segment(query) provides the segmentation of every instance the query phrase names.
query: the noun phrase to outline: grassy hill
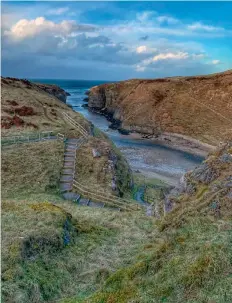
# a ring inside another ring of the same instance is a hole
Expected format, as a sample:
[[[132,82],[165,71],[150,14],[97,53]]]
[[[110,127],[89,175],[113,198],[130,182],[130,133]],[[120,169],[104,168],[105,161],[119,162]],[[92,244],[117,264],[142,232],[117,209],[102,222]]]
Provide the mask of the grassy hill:
[[[206,143],[217,145],[219,140],[224,140],[232,129],[232,70],[222,73],[205,76],[189,77],[178,77],[148,80],[136,79],[101,85],[93,87],[90,91],[88,105],[94,110],[100,111],[113,121],[114,126],[134,132],[155,136],[166,133],[177,134],[194,138]]]
[[[157,217],[147,217],[144,210],[119,212],[106,208],[82,207],[71,201],[64,201],[59,191],[60,172],[63,162],[64,143],[57,140],[5,145],[2,150],[2,303],[42,303],[46,302],[73,303],[184,303],[228,303],[232,301],[231,283],[232,279],[232,233],[231,215],[232,149],[231,138],[227,138],[228,143],[223,145],[200,166],[183,178],[181,188],[172,190],[163,200],[159,197],[153,201]],[[80,136],[76,129],[63,117],[64,110],[89,132],[90,124],[84,118],[58,99],[36,85],[23,81],[6,79],[2,84],[3,135],[36,133],[48,130],[58,131],[69,137],[76,137]],[[124,158],[100,130],[94,129],[95,136],[88,139],[77,152],[76,178],[86,185],[91,185],[93,190],[103,189],[108,193],[112,193],[111,182],[114,176],[118,181],[118,194],[131,195],[128,186],[131,177],[129,168]],[[95,159],[92,152],[94,147],[102,155]],[[18,117],[25,122],[9,123],[9,121],[19,121]],[[57,118],[51,113],[55,110]],[[134,180],[140,185],[139,180]]]
[[[2,128],[2,141],[5,136],[22,135],[28,135],[32,136],[45,131],[51,131],[55,134],[60,133],[69,138],[78,138],[82,136],[76,128],[65,118],[64,113],[68,114],[72,118],[84,128],[90,134],[91,124],[82,115],[74,111],[57,97],[66,96],[66,92],[55,86],[37,84],[24,80],[12,78],[2,78],[2,114],[1,118]],[[77,170],[77,176],[83,184],[87,184],[94,187],[100,186],[110,193],[123,195],[124,192],[128,191],[130,184],[130,173],[129,166],[120,153],[112,144],[107,137],[97,130],[94,138],[90,136],[88,140],[78,152]],[[52,174],[56,175],[51,183],[57,183],[63,162],[63,156],[64,149],[56,142],[38,142],[28,145],[24,144],[20,148],[13,145],[11,149],[3,149],[2,153],[3,157],[3,184],[7,183],[6,191],[12,193],[11,188],[15,186],[14,177],[19,179],[19,174],[25,174],[24,178],[30,182],[42,179],[42,176],[47,173],[47,179]],[[93,150],[96,146],[101,157],[97,158],[93,158]],[[117,191],[112,191],[112,179],[116,180]],[[112,157],[114,161],[110,168],[104,169],[112,163]],[[45,189],[41,187],[40,192]],[[88,173],[83,174],[83,170]],[[46,181],[45,177],[42,182]],[[21,157],[21,161],[17,161]],[[24,166],[28,161],[28,165]]]
[[[231,244],[232,238],[232,214],[231,210],[232,196],[232,140],[212,155],[199,167],[187,174],[185,188],[175,195],[175,205],[172,212],[168,213],[156,222],[154,228],[156,232],[155,237],[151,237],[149,243],[145,244],[139,254],[131,260],[132,264],[123,267],[110,275],[105,281],[104,285],[94,295],[82,300],[78,297],[62,301],[62,303],[124,303],[129,302],[158,303],[162,302],[173,303],[203,303],[207,302],[228,303],[232,301],[232,248]]]

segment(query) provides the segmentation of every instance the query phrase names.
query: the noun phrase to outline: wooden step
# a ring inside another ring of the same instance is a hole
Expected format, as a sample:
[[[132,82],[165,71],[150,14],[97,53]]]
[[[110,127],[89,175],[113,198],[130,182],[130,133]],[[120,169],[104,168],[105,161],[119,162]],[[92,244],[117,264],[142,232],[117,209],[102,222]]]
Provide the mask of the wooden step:
[[[75,157],[65,156],[64,159],[65,162],[74,162],[75,161]]]
[[[62,173],[62,175],[73,175],[74,173],[74,169],[72,168],[63,168]]]
[[[73,175],[63,175],[62,177],[61,175],[60,182],[73,182]]]
[[[65,158],[67,156],[74,156],[75,158],[76,152],[77,151],[68,151],[64,153]]]
[[[71,185],[73,184],[67,183],[60,183],[60,188],[61,192],[70,191],[71,191],[73,186]]]
[[[71,201],[75,200],[78,201],[80,199],[80,195],[76,193],[72,192],[67,192],[63,194],[63,198],[67,200],[73,200]]]
[[[81,198],[78,202],[78,204],[84,206],[88,206],[90,201],[89,199]]]
[[[81,139],[75,138],[68,138],[67,141],[67,143],[74,143],[74,144],[79,142]]]
[[[90,201],[88,205],[89,206],[91,207],[102,208],[104,207],[105,203],[101,202],[96,202]]]
[[[75,161],[64,161],[64,167],[74,167],[75,163]]]

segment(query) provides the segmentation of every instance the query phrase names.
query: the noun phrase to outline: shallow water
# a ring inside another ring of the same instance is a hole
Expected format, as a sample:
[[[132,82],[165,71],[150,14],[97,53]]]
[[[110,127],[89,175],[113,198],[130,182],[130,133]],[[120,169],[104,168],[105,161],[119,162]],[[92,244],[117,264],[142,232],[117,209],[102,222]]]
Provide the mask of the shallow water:
[[[71,94],[67,99],[67,104],[71,104],[74,110],[82,114],[97,127],[107,134],[124,155],[128,161],[132,169],[140,172],[147,177],[151,177],[158,178],[170,184],[175,185],[179,182],[180,177],[187,171],[192,169],[202,162],[203,158],[202,157],[193,155],[189,153],[176,150],[169,147],[154,143],[149,140],[143,139],[132,139],[125,135],[122,135],[117,131],[109,129],[109,123],[104,116],[93,113],[86,108],[81,106],[87,103],[83,101],[86,97],[85,93],[90,87],[104,83],[99,81],[60,80],[40,80],[40,82],[55,84],[57,84]]]
[[[178,151],[172,148],[153,143],[149,140],[143,139],[132,139],[125,135],[122,135],[117,131],[109,129],[109,123],[104,116],[93,113],[81,106],[87,102],[82,101],[85,96],[77,93],[67,98],[67,103],[72,105],[75,110],[81,113],[90,121],[107,134],[124,155],[127,159],[132,169],[140,172],[147,177],[152,177],[161,179],[170,184],[176,185],[183,174],[187,171],[192,169],[198,165],[203,159],[202,157],[196,156],[186,152]],[[74,92],[67,90],[71,93]]]

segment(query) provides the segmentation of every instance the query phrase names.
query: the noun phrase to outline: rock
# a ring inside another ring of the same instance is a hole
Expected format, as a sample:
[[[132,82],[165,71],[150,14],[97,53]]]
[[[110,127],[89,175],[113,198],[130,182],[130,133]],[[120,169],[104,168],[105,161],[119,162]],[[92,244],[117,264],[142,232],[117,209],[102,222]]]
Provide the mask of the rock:
[[[101,153],[95,149],[92,149],[93,156],[94,158],[101,157]]]
[[[197,181],[199,181],[203,183],[208,184],[214,180],[219,176],[219,174],[214,167],[211,166],[206,162],[202,164],[192,172],[191,177]]]
[[[224,163],[232,163],[232,155],[228,153],[224,154],[219,158],[219,162],[220,161]]]
[[[52,95],[59,99],[61,101],[65,103],[66,103],[67,96],[70,96],[70,94],[58,86],[56,85],[44,84],[36,83],[35,85],[39,88],[43,90],[47,93]]]
[[[118,131],[120,134],[125,135],[129,135],[130,133],[131,132],[127,130],[122,128],[119,128]]]
[[[112,190],[115,191],[116,191],[117,187],[116,182],[113,178],[111,185]]]

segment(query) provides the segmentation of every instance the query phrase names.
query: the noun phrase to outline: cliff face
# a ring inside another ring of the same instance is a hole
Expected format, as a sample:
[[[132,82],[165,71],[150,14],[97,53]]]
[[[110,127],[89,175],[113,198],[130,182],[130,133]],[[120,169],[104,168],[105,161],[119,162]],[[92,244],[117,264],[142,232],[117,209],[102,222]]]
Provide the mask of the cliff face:
[[[1,77],[1,82],[4,84],[14,85],[14,87],[20,87],[24,86],[26,88],[33,89],[37,89],[42,90],[49,94],[54,96],[64,103],[66,103],[66,99],[70,94],[58,86],[56,85],[44,84],[38,83],[34,83],[25,79],[21,79],[8,77]]]
[[[57,85],[53,85],[43,84],[35,83],[39,88],[50,94],[54,96],[63,102],[66,103],[67,96],[71,95],[70,94],[58,86]]]
[[[232,70],[223,73],[206,76],[188,77],[179,77],[149,80],[131,80],[97,86],[93,87],[89,92],[88,105],[91,110],[97,111],[105,115],[120,127],[133,132],[139,132],[145,134],[157,135],[165,132],[176,133],[189,136],[210,143],[217,143],[218,140],[223,140],[231,130],[232,126]]]

